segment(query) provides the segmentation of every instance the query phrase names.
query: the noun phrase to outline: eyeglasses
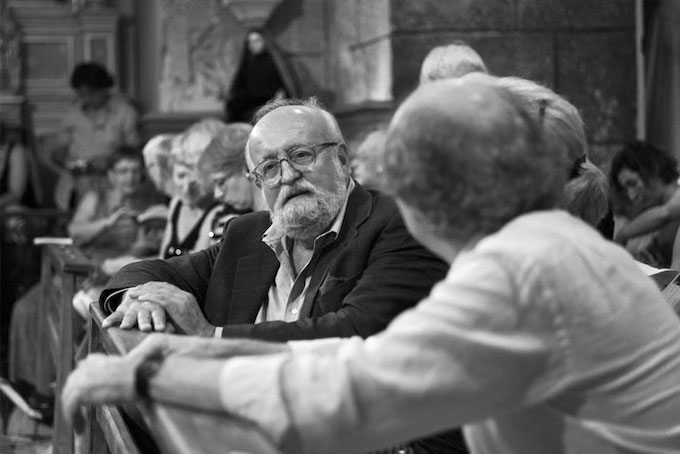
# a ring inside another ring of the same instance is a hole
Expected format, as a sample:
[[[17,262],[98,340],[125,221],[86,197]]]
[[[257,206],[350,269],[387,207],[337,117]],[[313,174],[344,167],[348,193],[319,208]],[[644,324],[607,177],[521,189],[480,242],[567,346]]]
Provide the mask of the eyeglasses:
[[[324,149],[328,147],[341,145],[341,142],[327,142],[322,144],[296,146],[285,151],[287,157],[267,159],[263,161],[255,167],[249,175],[259,184],[269,187],[275,187],[280,183],[282,176],[282,171],[281,162],[286,161],[294,169],[301,172],[309,171],[315,165],[318,154]]]

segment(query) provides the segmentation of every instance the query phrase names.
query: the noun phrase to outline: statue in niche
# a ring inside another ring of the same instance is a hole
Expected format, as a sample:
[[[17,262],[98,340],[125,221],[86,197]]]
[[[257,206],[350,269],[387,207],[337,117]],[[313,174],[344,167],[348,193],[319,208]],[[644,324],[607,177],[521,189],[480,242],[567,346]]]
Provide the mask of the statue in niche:
[[[0,38],[1,63],[0,70],[0,90],[5,93],[17,94],[21,87],[21,35],[19,27],[11,9],[7,6],[7,2],[2,1],[0,8],[1,19]]]
[[[297,95],[294,81],[282,55],[269,35],[264,29],[250,29],[246,34],[245,40],[238,70],[234,78],[225,103],[225,122],[250,122],[253,114],[256,109],[271,99],[278,99]]]
[[[217,0],[201,0],[199,9],[196,0],[160,0],[161,40],[160,44],[161,74],[159,85],[159,108],[161,112],[219,111],[225,108],[225,100],[231,100],[235,94],[234,80],[239,70],[246,46],[241,46],[244,33],[243,26],[235,16]],[[265,45],[274,61],[274,65],[282,80],[286,95],[297,95],[290,72],[285,65],[285,60],[265,31],[262,31]]]

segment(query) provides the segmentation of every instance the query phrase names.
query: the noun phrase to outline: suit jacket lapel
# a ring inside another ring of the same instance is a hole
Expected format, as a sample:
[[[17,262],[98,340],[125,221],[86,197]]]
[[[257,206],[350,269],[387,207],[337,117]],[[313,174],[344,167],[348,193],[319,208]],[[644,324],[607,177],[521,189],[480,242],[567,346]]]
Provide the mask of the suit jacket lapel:
[[[314,267],[310,283],[305,296],[304,302],[300,310],[300,318],[310,317],[316,297],[320,287],[330,270],[330,266],[341,251],[357,236],[359,228],[370,215],[372,210],[373,202],[371,194],[358,183],[355,181],[355,187],[349,197],[344,219],[337,239],[323,250],[320,257]]]
[[[234,283],[229,306],[228,324],[254,323],[258,312],[262,304],[266,300],[269,289],[274,279],[280,264],[272,250],[266,244],[261,243],[254,254],[242,257],[237,264]]]

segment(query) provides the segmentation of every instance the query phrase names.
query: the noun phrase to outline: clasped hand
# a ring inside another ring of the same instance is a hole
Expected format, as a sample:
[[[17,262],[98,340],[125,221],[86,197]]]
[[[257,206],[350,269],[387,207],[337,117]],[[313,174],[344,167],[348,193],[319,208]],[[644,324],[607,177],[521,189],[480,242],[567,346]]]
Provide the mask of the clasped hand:
[[[145,332],[154,330],[160,332],[164,331],[171,326],[166,323],[168,315],[178,328],[186,334],[210,337],[214,335],[215,328],[207,321],[198,305],[196,298],[190,293],[182,290],[176,286],[163,282],[149,282],[129,289],[125,294],[121,303],[114,312],[105,319],[102,326],[106,328],[120,324],[120,329],[130,329],[136,327]]]

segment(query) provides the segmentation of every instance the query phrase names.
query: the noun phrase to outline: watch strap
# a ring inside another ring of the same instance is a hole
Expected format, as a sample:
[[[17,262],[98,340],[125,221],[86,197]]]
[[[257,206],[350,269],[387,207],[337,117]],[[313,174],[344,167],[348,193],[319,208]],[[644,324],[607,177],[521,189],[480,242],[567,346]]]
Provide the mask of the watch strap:
[[[159,357],[152,358],[147,358],[138,365],[135,371],[135,391],[138,396],[145,399],[150,399],[149,388],[149,382],[159,371],[163,363],[163,358]]]

